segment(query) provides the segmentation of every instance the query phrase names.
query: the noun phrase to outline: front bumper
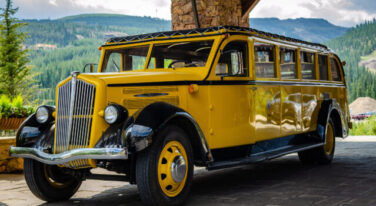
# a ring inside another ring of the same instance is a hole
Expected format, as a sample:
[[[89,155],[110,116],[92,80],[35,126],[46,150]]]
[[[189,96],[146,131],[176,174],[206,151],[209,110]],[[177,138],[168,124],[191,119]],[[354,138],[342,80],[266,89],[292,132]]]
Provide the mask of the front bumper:
[[[70,150],[62,153],[56,154],[49,154],[35,148],[21,147],[15,147],[11,146],[9,152],[12,157],[17,157],[28,158],[33,159],[46,164],[53,165],[64,164],[76,160],[84,159],[107,160],[124,160],[128,159],[128,152],[127,148],[85,148]]]

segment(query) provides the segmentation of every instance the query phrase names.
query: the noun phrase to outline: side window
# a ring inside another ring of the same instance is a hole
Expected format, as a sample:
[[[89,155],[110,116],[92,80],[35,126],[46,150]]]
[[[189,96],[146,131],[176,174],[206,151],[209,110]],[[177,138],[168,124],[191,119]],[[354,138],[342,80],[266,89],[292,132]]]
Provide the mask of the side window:
[[[341,77],[339,69],[340,68],[337,62],[334,58],[331,58],[331,68],[332,80],[335,81],[341,81]]]
[[[300,57],[301,61],[301,65],[302,79],[305,79],[312,80],[316,79],[315,70],[315,66],[314,61],[315,63],[315,57],[314,53],[302,52],[301,53]]]
[[[221,55],[216,67],[216,75],[221,76],[247,76],[248,74],[248,46],[247,42],[239,41],[235,41],[237,42],[232,42],[227,45],[221,52]]]
[[[255,68],[256,78],[274,78],[276,77],[275,66],[274,49],[274,45],[256,42],[254,44]]]
[[[112,53],[108,53],[107,59],[107,63],[104,72],[120,72],[121,70],[121,54],[117,52],[110,52]]]
[[[296,59],[296,50],[289,49],[285,48],[281,48],[280,51],[280,66],[281,78],[284,79],[295,79],[297,78]]]
[[[328,59],[326,55],[319,55],[319,70],[320,80],[328,80]]]

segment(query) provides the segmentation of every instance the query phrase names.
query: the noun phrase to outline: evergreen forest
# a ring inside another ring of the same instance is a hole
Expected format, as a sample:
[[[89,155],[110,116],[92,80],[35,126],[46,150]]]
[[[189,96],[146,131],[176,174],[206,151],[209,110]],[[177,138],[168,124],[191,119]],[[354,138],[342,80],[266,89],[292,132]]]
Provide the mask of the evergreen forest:
[[[332,40],[328,41],[326,44],[337,53],[340,57],[342,61],[346,61],[345,71],[348,88],[349,92],[349,96],[350,102],[354,101],[358,97],[363,97],[367,96],[376,99],[376,75],[369,70],[369,69],[359,65],[362,56],[366,56],[372,53],[376,50],[376,20],[366,22],[348,30],[348,32],[342,36]]]

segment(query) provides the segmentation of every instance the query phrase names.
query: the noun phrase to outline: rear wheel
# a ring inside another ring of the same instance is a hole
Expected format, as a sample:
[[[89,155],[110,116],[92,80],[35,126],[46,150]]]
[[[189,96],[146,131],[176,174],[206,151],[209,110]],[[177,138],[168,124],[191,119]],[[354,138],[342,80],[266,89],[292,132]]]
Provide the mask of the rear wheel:
[[[82,181],[62,172],[62,169],[57,166],[51,165],[47,165],[31,159],[24,159],[24,173],[26,182],[32,193],[39,198],[45,201],[51,202],[67,200],[76,193],[82,182]]]
[[[136,181],[141,198],[143,202],[149,205],[180,205],[187,199],[190,189],[193,176],[193,154],[191,145],[188,136],[181,128],[171,125],[162,130],[157,136],[151,147],[139,153],[137,158],[136,169]]]
[[[334,124],[332,120],[333,119],[330,119],[326,127],[326,131],[325,144],[321,147],[316,148],[304,151],[298,153],[300,161],[304,164],[312,164],[316,163],[323,164],[330,164],[332,161],[334,156],[335,146],[335,135]]]

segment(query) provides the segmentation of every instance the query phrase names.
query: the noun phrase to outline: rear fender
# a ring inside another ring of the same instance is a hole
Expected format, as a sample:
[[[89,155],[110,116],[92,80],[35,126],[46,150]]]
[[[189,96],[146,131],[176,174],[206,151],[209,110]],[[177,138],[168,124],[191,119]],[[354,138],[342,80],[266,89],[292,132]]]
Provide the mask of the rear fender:
[[[327,99],[329,100],[324,100],[321,105],[321,108],[319,112],[317,123],[317,127],[316,131],[319,137],[323,140],[325,139],[326,133],[326,126],[330,118],[334,121],[335,131],[335,136],[344,138],[348,136],[348,130],[349,132],[348,124],[346,124],[346,121],[344,117],[344,114],[338,102],[334,99]]]

